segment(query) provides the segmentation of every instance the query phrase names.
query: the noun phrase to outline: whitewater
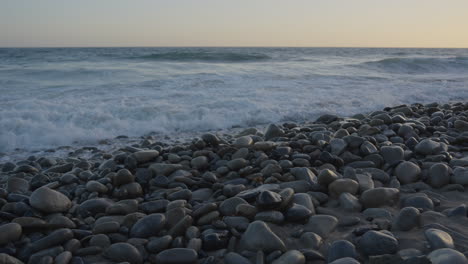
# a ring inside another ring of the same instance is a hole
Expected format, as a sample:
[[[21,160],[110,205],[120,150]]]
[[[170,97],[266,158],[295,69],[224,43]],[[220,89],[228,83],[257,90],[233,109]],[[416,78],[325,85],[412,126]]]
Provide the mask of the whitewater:
[[[160,136],[248,127],[287,121],[300,122],[313,120],[325,112],[347,116],[362,112],[368,112],[399,104],[463,101],[468,100],[468,49],[393,49],[361,48],[30,48],[24,49],[0,48],[0,152],[7,153],[20,150],[29,151],[52,148],[65,145],[85,145],[122,135],[137,137],[153,132]]]

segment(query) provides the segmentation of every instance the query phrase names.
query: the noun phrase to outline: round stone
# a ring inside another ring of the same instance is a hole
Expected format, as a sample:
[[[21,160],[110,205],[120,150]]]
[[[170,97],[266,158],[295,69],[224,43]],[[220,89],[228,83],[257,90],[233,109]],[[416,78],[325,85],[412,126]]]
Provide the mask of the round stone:
[[[262,191],[257,197],[256,203],[257,202],[257,207],[264,209],[272,209],[276,207],[281,204],[282,200],[282,196],[277,193],[270,191]]]
[[[394,237],[382,232],[372,230],[367,232],[359,239],[358,243],[360,248],[362,252],[368,256],[388,254],[393,254],[397,252],[398,248],[398,241]]]
[[[381,187],[377,188],[371,189],[364,191],[361,195],[360,200],[365,208],[371,208],[394,204],[399,198],[399,190],[395,188],[390,188]]]
[[[395,174],[400,182],[403,184],[406,184],[415,182],[420,179],[419,178],[421,171],[420,167],[417,165],[411,162],[406,161],[401,163],[395,168]]]
[[[105,252],[104,251],[104,256],[109,259],[116,262],[127,262],[133,264],[139,264],[143,262],[142,257],[140,253],[137,248],[136,248],[132,245],[128,243],[116,243],[107,248]]]
[[[108,190],[108,188],[103,184],[97,181],[89,181],[88,183],[87,181],[86,188],[88,192],[91,192],[106,193]]]
[[[34,208],[43,212],[48,213],[53,213],[66,212],[71,206],[71,202],[68,197],[61,193],[44,186],[35,190],[31,195],[29,199],[30,205]]]
[[[1,225],[0,228],[0,245],[4,245],[9,243],[15,241],[19,240],[22,234],[22,226],[16,223],[6,223],[8,224]]]
[[[249,136],[243,136],[238,138],[234,141],[233,145],[238,148],[246,148],[250,146],[254,143],[253,139]]]
[[[241,204],[248,204],[244,199],[237,197],[233,197],[225,200],[220,204],[219,209],[220,213],[226,216],[231,216],[236,214],[236,207]]]
[[[133,157],[139,164],[149,162],[155,159],[159,156],[159,152],[155,150],[143,150],[145,151],[140,151],[133,153]]]
[[[454,242],[451,236],[446,232],[438,229],[432,228],[428,228],[424,233],[427,240],[432,250],[434,250],[442,248],[454,248]]]
[[[261,250],[267,252],[272,252],[278,250],[282,251],[286,251],[286,247],[283,241],[267,226],[265,222],[261,221],[255,221],[248,225],[247,229],[242,236],[240,244],[243,248],[256,252],[256,251]]]
[[[337,174],[334,172],[328,169],[321,170],[318,176],[318,183],[322,185],[327,186],[331,183],[339,178]]]
[[[130,183],[134,182],[134,176],[129,170],[125,169],[122,169],[117,172],[117,173],[113,178],[113,183],[115,186],[119,186]]]
[[[432,165],[429,170],[429,183],[432,187],[439,188],[440,188],[450,183],[450,171],[448,166],[442,163],[437,163],[433,165]]]
[[[305,257],[300,251],[296,250],[290,250],[288,251],[279,257],[279,258],[272,262],[272,264],[304,264],[306,260],[305,261]]]
[[[251,262],[247,259],[241,255],[234,252],[230,252],[226,254],[224,258],[224,263],[227,264],[251,264]]]
[[[168,249],[161,252],[156,256],[156,263],[165,264],[193,264],[197,262],[198,256],[197,252],[195,250],[186,248],[171,248],[173,249]]]
[[[232,170],[237,171],[243,168],[248,165],[248,161],[242,158],[237,158],[232,160],[227,163],[227,167]]]
[[[404,159],[404,151],[401,147],[397,146],[384,146],[380,149],[380,153],[386,163],[391,164],[393,164],[399,161]]]
[[[334,261],[335,260],[342,258],[348,257],[355,258],[357,254],[356,251],[355,246],[350,242],[346,240],[337,240],[332,243],[328,249],[328,259],[327,259],[329,263]]]
[[[408,231],[418,226],[420,218],[420,214],[419,210],[414,207],[406,207],[401,209],[399,213],[396,217],[394,221],[392,226],[392,230]]]
[[[443,249],[438,249],[432,252],[427,256],[432,263],[433,264],[448,264],[446,263],[455,264],[464,264],[468,263],[468,261],[464,254],[453,249],[447,248],[441,248]]]
[[[359,188],[359,184],[355,180],[349,179],[340,179],[333,181],[328,187],[328,188],[330,195],[337,197],[341,194],[346,192],[351,194],[355,194],[357,193]]]
[[[155,213],[157,214],[151,214],[142,218],[135,223],[131,229],[130,233],[130,237],[145,238],[152,236],[156,236],[162,229],[165,225],[166,223],[166,219],[164,215],[163,214],[159,214]]]
[[[197,157],[192,159],[191,162],[191,166],[196,169],[205,169],[209,166],[209,162],[207,157],[203,156],[199,156]]]

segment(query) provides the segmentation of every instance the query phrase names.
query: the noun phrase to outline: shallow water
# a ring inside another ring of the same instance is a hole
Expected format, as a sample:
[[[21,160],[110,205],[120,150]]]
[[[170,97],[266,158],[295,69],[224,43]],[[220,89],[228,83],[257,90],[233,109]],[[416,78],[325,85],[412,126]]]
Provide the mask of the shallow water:
[[[414,103],[444,102],[468,99],[468,49],[398,49],[336,48],[56,48],[42,49],[0,49],[0,152],[11,153],[16,147],[28,151],[67,145],[95,144],[98,140],[123,135],[137,137],[152,132],[171,135],[260,125],[272,122],[311,120],[324,113],[347,115],[381,109],[385,106]]]

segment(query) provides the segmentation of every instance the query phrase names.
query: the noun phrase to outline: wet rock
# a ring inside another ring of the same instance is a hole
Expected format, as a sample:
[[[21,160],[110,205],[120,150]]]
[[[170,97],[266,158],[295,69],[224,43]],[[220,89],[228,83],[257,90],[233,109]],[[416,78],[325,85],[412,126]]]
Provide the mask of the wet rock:
[[[32,207],[43,212],[48,213],[53,213],[64,212],[68,210],[71,206],[71,202],[68,197],[61,193],[47,187],[42,187],[36,190],[30,195],[29,201]]]
[[[261,250],[267,252],[271,252],[277,250],[286,251],[286,247],[283,241],[267,226],[265,222],[259,221],[255,221],[250,224],[245,232],[242,236],[240,243],[241,247],[256,252],[257,250]]]

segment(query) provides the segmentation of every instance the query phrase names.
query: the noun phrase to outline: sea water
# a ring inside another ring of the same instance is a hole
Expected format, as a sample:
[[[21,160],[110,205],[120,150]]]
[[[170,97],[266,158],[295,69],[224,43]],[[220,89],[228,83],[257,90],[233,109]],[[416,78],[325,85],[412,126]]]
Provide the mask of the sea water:
[[[0,50],[0,152],[27,151],[51,148],[63,145],[84,145],[121,135],[137,137],[153,132],[163,135],[169,135],[264,125],[268,123],[289,121],[300,122],[313,120],[325,112],[349,116],[356,113],[378,110],[384,107],[402,104],[459,101],[468,100],[468,49],[391,49],[369,48],[28,48],[24,49],[4,48]]]

